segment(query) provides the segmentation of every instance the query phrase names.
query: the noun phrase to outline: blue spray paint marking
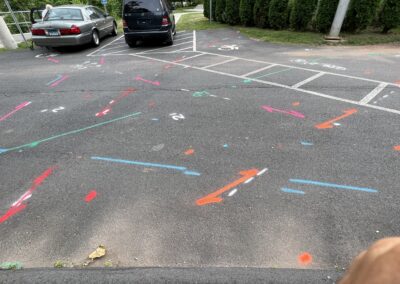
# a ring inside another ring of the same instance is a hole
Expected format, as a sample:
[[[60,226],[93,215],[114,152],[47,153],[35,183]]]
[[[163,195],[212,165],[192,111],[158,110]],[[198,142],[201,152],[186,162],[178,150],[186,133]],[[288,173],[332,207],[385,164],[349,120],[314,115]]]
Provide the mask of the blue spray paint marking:
[[[100,160],[104,161],[120,163],[136,165],[148,167],[153,167],[171,169],[181,171],[185,174],[187,175],[200,176],[201,174],[197,172],[191,171],[187,171],[187,168],[178,166],[170,165],[163,164],[151,163],[136,161],[118,159],[102,157],[98,157],[94,156],[95,157],[91,157],[91,159],[96,160]]]
[[[304,146],[313,146],[314,144],[310,142],[304,141],[299,142]]]
[[[281,188],[281,191],[288,193],[291,193],[304,195],[306,193],[303,191],[297,190],[286,188]]]
[[[0,148],[0,153],[6,152],[9,150],[5,148]]]
[[[374,189],[358,187],[343,185],[336,184],[330,183],[321,182],[309,180],[295,179],[290,179],[289,181],[293,183],[302,184],[315,185],[323,187],[329,187],[343,189],[360,191],[372,193],[376,193],[379,191],[375,189]]]
[[[224,148],[228,148],[230,146],[228,144],[224,144],[223,146]]]
[[[51,81],[46,84],[48,86],[62,78],[62,75],[57,75],[56,79],[55,79]]]

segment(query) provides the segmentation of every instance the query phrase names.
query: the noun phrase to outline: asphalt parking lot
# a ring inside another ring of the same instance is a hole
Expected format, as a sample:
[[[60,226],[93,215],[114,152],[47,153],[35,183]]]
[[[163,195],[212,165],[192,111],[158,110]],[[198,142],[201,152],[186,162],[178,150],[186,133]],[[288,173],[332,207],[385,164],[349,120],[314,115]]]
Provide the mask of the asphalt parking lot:
[[[230,29],[209,31],[185,31],[178,33],[173,47],[147,44],[129,49],[121,36],[106,39],[98,49],[17,51],[0,54],[0,165],[1,169],[0,202],[0,262],[17,261],[28,267],[52,267],[56,260],[79,266],[100,243],[107,247],[107,256],[91,265],[102,267],[107,260],[119,267],[246,267],[324,269],[340,271],[361,251],[377,239],[399,234],[398,217],[400,213],[399,205],[400,105],[399,73],[400,53],[394,48],[368,49],[292,46],[255,42]]]

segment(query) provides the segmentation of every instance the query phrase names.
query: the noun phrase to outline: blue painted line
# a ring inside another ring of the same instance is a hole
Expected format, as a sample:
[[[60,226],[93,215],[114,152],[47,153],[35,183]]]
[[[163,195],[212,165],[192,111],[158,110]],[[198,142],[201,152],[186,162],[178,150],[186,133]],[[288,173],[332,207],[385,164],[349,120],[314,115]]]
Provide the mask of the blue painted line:
[[[230,146],[228,144],[224,144],[223,146],[224,148],[228,148]]]
[[[281,191],[288,193],[291,193],[304,195],[306,193],[303,191],[297,190],[286,188],[281,188]]]
[[[299,142],[304,146],[313,146],[314,144],[310,142],[304,141]]]
[[[309,180],[297,179],[289,179],[290,182],[300,184],[304,184],[315,185],[323,187],[329,187],[343,189],[360,191],[372,193],[377,193],[378,191],[379,190],[368,188],[358,187],[343,185],[336,184],[330,183],[321,182]]]
[[[55,79],[51,81],[46,84],[48,86],[62,78],[62,75],[57,75],[56,79]]]
[[[200,176],[202,174],[197,172],[191,171],[184,171],[183,173],[187,175],[198,176]]]
[[[0,148],[0,153],[6,152],[9,150],[5,148]]]
[[[171,165],[167,165],[154,163],[150,163],[137,161],[133,161],[127,160],[117,159],[102,157],[91,157],[91,159],[96,160],[100,160],[104,161],[120,163],[137,165],[149,167],[154,167],[163,168],[172,169],[180,171],[186,171],[187,168],[186,167],[182,167]]]

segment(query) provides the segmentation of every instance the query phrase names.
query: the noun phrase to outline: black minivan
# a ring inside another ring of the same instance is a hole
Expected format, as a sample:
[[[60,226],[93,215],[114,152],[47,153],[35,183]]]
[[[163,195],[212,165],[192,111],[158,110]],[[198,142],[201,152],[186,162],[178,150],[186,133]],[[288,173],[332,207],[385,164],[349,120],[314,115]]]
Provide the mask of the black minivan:
[[[172,10],[174,10],[173,6],[166,0],[124,0],[123,13],[123,26],[126,43],[131,47],[135,47],[137,40],[154,39],[159,39],[165,42],[169,45],[173,45],[173,37],[176,33],[175,26],[175,19]]]

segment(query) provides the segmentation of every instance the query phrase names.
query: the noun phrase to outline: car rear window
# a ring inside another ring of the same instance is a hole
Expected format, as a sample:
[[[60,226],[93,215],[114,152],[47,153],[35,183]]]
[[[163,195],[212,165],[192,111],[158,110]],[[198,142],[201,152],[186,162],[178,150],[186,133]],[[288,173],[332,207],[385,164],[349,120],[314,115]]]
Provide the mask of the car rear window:
[[[125,13],[136,13],[153,12],[157,12],[161,11],[161,4],[159,0],[138,0],[134,1],[125,1],[124,10]]]
[[[66,20],[79,21],[83,21],[83,17],[80,9],[68,8],[52,8],[46,15],[44,19],[44,21],[49,21]]]

